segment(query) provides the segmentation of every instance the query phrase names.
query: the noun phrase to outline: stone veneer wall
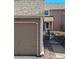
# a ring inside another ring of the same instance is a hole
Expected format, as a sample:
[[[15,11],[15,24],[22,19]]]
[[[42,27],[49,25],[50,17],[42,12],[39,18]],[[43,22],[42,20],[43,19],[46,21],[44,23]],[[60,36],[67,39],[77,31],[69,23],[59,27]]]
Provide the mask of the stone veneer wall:
[[[21,15],[24,16],[22,15],[31,16],[38,16],[43,14],[43,0],[15,0],[14,5],[14,14],[15,16],[18,15],[16,16]]]

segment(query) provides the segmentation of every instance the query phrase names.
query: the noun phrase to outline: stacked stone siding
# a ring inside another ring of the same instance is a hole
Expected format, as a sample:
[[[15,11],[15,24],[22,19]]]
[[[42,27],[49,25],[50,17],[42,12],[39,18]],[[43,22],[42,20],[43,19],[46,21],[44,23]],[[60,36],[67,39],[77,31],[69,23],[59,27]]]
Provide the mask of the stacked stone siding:
[[[29,16],[37,16],[42,15],[43,11],[43,0],[15,0],[14,5],[14,13],[15,17],[17,15],[21,15],[24,16],[22,15]]]

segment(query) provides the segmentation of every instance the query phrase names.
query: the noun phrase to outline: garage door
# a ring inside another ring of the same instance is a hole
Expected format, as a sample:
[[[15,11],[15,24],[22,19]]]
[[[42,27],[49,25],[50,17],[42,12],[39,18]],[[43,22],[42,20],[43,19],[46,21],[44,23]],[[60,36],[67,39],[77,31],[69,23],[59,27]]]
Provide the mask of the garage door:
[[[14,47],[15,45],[14,50],[15,55],[37,55],[38,51],[37,52],[38,49],[38,45],[37,47],[38,43],[37,45],[38,41],[38,33],[37,35],[38,31],[37,33],[38,29],[38,24],[34,22],[15,22],[14,27],[14,34],[15,38],[14,43],[15,41]]]

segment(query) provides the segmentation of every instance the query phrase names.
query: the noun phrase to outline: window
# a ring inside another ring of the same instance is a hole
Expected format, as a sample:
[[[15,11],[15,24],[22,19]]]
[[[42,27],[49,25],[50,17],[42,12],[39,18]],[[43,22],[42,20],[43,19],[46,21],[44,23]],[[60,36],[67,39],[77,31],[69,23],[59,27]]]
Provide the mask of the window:
[[[45,10],[44,13],[44,15],[48,15],[48,10]]]

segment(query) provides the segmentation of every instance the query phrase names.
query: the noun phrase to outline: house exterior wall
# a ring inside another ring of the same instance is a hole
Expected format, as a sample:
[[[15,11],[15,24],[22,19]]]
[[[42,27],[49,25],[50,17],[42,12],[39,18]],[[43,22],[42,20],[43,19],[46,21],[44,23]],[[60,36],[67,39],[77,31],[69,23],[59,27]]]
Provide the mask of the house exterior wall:
[[[45,9],[51,10],[52,9],[65,9],[65,4],[63,3],[49,3],[45,4]]]
[[[54,17],[53,26],[53,30],[61,30],[65,31],[65,10],[63,9],[56,9],[58,10],[54,9],[56,10],[50,10],[50,16]]]
[[[14,26],[15,24],[14,29],[15,27],[14,32],[14,37],[15,35],[14,42],[14,47],[15,51],[14,49],[15,55],[34,55],[39,56],[40,54],[40,18],[15,18],[15,21]],[[38,24],[38,25],[37,26],[37,24]]]
[[[65,4],[63,3],[46,3],[48,4],[44,4],[44,6],[45,8],[43,9],[48,10],[48,15],[46,16],[52,16],[54,19],[54,21],[52,21],[52,26],[50,27],[54,29],[51,30],[61,30],[65,31]]]
[[[15,9],[14,7],[14,13],[15,17],[16,15],[20,15],[24,16],[23,15],[29,16],[33,15],[31,16],[35,16],[39,15],[37,16],[42,15],[43,11],[43,0],[15,0],[14,5]]]

